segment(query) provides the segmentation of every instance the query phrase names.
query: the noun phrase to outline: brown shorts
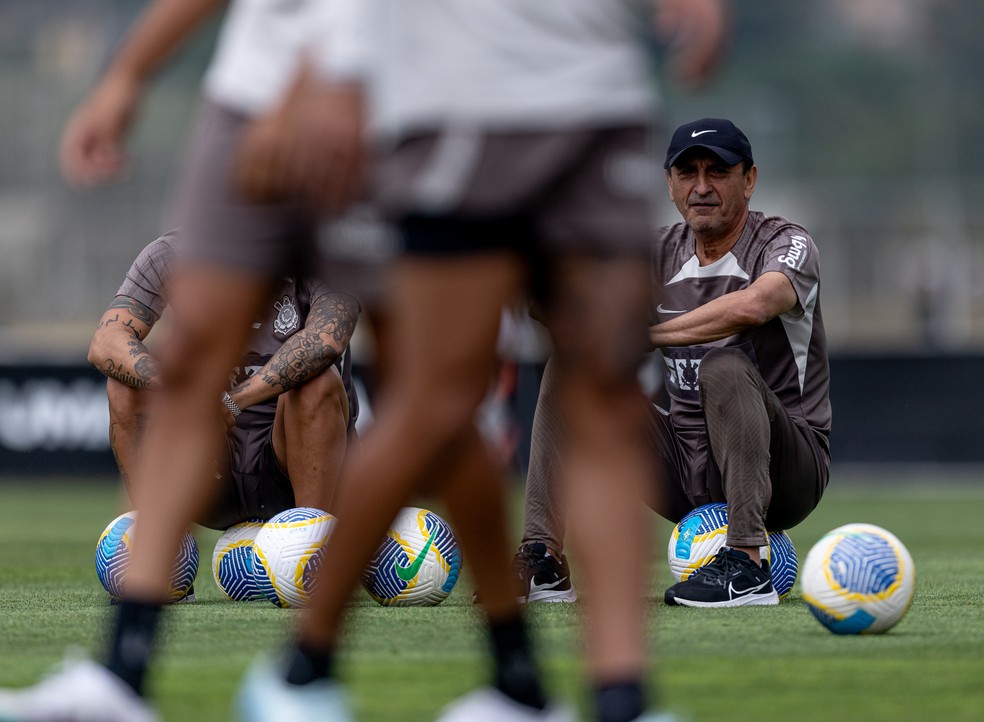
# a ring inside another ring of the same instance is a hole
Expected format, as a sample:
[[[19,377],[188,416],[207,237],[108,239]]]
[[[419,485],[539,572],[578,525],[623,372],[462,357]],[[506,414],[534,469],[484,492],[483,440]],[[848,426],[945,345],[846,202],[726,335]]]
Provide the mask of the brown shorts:
[[[315,246],[314,238],[315,218],[301,203],[256,204],[247,201],[236,192],[234,174],[238,148],[249,118],[209,102],[205,101],[196,124],[177,188],[175,227],[179,228],[181,258],[197,262],[215,263],[272,278],[296,274],[311,267]]]
[[[273,417],[267,414],[252,413],[248,409],[243,412],[236,426],[227,434],[227,456],[224,463],[220,463],[220,493],[211,511],[200,523],[209,528],[224,530],[237,523],[251,519],[268,519],[278,513],[296,505],[290,480],[278,461],[273,448]]]
[[[506,249],[551,255],[580,252],[596,255],[648,254],[652,233],[652,203],[659,178],[647,128],[640,127],[535,132],[484,132],[472,129],[455,129],[407,138],[380,160],[375,195],[384,214],[399,223],[405,252],[419,254],[454,254]]]

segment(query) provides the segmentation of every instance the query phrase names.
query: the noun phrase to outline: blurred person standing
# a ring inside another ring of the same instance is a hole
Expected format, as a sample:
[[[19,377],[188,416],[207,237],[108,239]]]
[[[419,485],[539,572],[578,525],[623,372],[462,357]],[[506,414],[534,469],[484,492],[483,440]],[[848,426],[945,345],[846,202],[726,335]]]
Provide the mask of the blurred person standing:
[[[677,69],[693,80],[704,75],[718,58],[728,27],[722,1],[670,0],[653,4],[628,0],[360,0],[378,11],[371,115],[381,142],[374,197],[400,230],[404,253],[391,274],[391,348],[399,349],[399,362],[387,365],[374,423],[339,490],[336,527],[325,553],[320,586],[284,665],[259,661],[242,685],[239,711],[245,720],[351,719],[334,661],[346,605],[389,522],[414,492],[427,488],[442,494],[484,606],[495,664],[493,685],[462,698],[444,712],[442,721],[567,720],[573,715],[546,703],[509,572],[504,483],[473,422],[495,357],[501,310],[526,292],[538,299],[554,346],[560,405],[570,425],[563,451],[568,473],[563,486],[573,518],[572,538],[585,569],[586,637],[595,716],[603,722],[669,718],[646,708],[647,521],[638,504],[653,474],[645,441],[646,407],[637,384],[637,370],[647,345],[648,259],[657,164],[649,146],[655,98],[645,40],[651,33],[651,9],[676,52]],[[281,128],[248,152],[247,184],[259,196],[275,192],[283,178],[304,179],[304,172],[348,140],[322,133],[309,144],[304,132],[318,116],[306,114],[301,92],[272,117]]]
[[[262,315],[285,276],[311,269],[315,218],[304,199],[290,195],[265,203],[248,202],[237,191],[234,177],[236,154],[249,120],[271,109],[297,77],[308,74],[347,80],[364,72],[363,55],[346,4],[325,0],[286,2],[239,0],[231,6],[204,82],[204,100],[176,191],[178,239],[167,293],[173,321],[168,340],[158,355],[162,388],[148,410],[148,426],[132,476],[140,522],[137,527],[124,598],[115,610],[106,665],[85,660],[66,663],[61,671],[28,689],[0,692],[0,718],[14,720],[141,722],[157,717],[142,695],[167,591],[169,571],[188,523],[208,509],[220,487],[212,465],[221,452],[222,437],[213,432],[223,424],[222,391],[248,340],[254,319]],[[124,144],[153,75],[185,39],[225,4],[219,0],[156,0],[147,6],[97,84],[71,116],[61,139],[61,167],[66,178],[75,185],[91,185],[122,178],[128,170]],[[348,141],[331,159],[331,177],[339,180],[341,192],[356,193],[361,156],[361,96],[336,83],[328,108],[317,121]],[[311,352],[331,356],[337,352],[329,333],[312,340]],[[301,374],[285,377],[284,391],[297,387],[306,379]],[[344,205],[349,197],[340,195],[327,205]]]

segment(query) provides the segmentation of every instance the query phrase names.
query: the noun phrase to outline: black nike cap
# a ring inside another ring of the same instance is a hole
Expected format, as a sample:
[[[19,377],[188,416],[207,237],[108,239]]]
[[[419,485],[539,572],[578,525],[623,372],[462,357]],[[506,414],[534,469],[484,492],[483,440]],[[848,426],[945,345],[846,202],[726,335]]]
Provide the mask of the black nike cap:
[[[693,148],[704,148],[715,154],[730,167],[742,162],[754,163],[750,144],[745,134],[729,120],[716,118],[705,118],[681,125],[674,133],[668,148],[664,168],[670,169],[683,153]]]

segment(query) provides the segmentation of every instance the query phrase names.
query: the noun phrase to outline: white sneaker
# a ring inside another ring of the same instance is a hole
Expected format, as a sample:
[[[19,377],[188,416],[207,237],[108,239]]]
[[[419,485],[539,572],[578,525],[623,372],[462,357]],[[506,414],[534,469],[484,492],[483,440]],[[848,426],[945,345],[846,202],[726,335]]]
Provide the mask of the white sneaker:
[[[87,659],[69,659],[62,663],[61,668],[32,687],[15,690],[0,690],[0,722],[158,722],[157,714],[128,685],[102,665]]]
[[[237,697],[238,718],[244,722],[279,722],[299,720],[317,720],[321,722],[352,722],[354,718],[342,685],[336,682],[319,681],[304,685],[293,685],[286,682],[281,672],[271,660],[262,658],[253,663],[242,681]]]
[[[494,688],[481,688],[462,697],[445,708],[436,722],[575,722],[576,718],[574,712],[568,708],[550,705],[543,710],[538,710],[519,704]]]

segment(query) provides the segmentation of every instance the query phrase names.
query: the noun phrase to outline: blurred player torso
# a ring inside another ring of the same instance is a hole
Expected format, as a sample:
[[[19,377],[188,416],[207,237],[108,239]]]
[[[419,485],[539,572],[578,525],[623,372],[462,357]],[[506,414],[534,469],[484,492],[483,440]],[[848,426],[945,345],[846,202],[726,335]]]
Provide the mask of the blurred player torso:
[[[213,58],[205,78],[205,94],[211,100],[227,108],[254,115],[272,107],[286,89],[302,59],[304,51],[320,38],[322,17],[317,4],[333,0],[235,0],[228,10]]]
[[[656,98],[643,38],[650,30],[647,0],[369,0],[379,12],[369,25],[380,53],[375,89],[375,126],[387,136],[401,136],[447,126],[475,124],[494,129],[543,129],[606,126],[637,123],[650,117]]]

